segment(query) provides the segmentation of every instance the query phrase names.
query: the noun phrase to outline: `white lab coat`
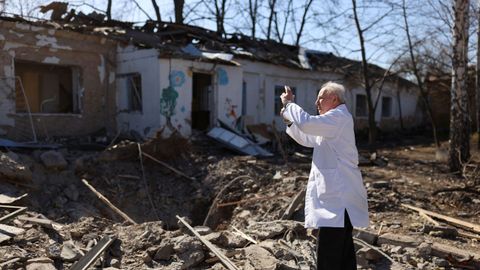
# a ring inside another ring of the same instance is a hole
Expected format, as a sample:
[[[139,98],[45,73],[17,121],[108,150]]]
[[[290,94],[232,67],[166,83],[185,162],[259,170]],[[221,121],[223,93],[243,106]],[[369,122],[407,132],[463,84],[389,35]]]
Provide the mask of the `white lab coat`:
[[[305,204],[305,228],[330,227],[344,227],[344,210],[348,212],[353,227],[367,227],[369,222],[367,196],[366,191],[358,165],[358,153],[355,143],[353,119],[346,106],[342,104],[322,115],[310,115],[295,103],[288,103],[282,116],[293,123],[286,131],[295,141],[304,146],[313,148],[312,164],[306,191]]]

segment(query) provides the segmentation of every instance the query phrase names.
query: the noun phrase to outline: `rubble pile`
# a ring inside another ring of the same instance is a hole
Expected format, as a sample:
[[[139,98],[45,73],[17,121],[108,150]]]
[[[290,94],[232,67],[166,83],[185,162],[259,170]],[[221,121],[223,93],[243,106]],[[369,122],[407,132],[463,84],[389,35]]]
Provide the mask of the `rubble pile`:
[[[152,141],[139,144],[133,142],[123,141],[102,151],[87,151],[67,149],[3,152],[0,157],[0,204],[11,206],[0,208],[0,269],[80,269],[86,258],[92,258],[94,268],[117,269],[229,269],[230,263],[239,269],[314,269],[315,261],[316,231],[303,229],[303,197],[310,166],[309,151],[289,147],[288,164],[284,164],[283,157],[261,158],[239,156],[220,147],[207,147],[213,143],[207,139],[191,144],[184,142],[183,151],[171,152],[167,146],[173,142]],[[443,164],[434,160],[435,152],[428,147],[416,149],[398,147],[398,149],[381,150],[375,156],[368,154],[366,165],[361,167],[368,191],[371,222],[370,228],[354,229],[358,265],[363,269],[480,269],[480,235],[475,226],[468,228],[452,223],[461,220],[470,224],[479,224],[480,193],[471,192],[479,187],[476,178],[467,179],[468,186],[461,190],[458,178],[450,174]],[[452,217],[450,221],[434,216],[433,212]],[[95,191],[86,186],[86,181]]]

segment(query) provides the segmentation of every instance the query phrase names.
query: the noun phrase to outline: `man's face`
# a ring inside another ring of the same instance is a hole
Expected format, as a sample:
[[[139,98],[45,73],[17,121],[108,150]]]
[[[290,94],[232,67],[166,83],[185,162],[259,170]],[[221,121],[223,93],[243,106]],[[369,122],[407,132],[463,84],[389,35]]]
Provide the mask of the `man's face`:
[[[317,107],[317,109],[320,115],[321,115],[338,106],[339,105],[338,98],[335,94],[331,93],[328,93],[325,89],[321,89],[319,92],[317,99],[315,103]]]

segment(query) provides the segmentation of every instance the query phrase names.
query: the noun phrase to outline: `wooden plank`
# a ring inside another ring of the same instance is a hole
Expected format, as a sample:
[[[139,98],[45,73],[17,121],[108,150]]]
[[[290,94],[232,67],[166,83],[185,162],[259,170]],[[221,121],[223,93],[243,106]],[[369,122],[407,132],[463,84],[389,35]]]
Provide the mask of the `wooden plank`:
[[[236,233],[245,239],[253,243],[254,244],[258,244],[258,242],[251,237],[247,235],[238,229],[234,226],[231,227],[236,231]]]
[[[27,196],[28,196],[28,193],[26,193],[22,195],[17,197],[12,197],[4,194],[0,194],[0,204],[10,204]]]
[[[108,206],[115,212],[121,216],[126,220],[133,224],[137,224],[136,222],[123,212],[114,205],[104,196],[99,192],[84,179],[82,179],[82,181],[98,198]]]
[[[214,245],[204,238],[197,232],[182,218],[177,215],[176,218],[182,222],[200,241],[204,244],[220,259],[222,263],[227,269],[232,270],[240,270],[230,259],[218,250]]]
[[[93,265],[98,258],[103,252],[107,248],[112,244],[115,239],[110,237],[111,236],[104,236],[98,243],[98,244],[91,249],[78,261],[69,269],[74,270],[84,270],[88,269],[91,265]]]
[[[179,175],[187,179],[194,181],[196,179],[185,174],[174,168],[166,163],[161,161],[146,153],[142,151],[142,155],[143,155],[146,157],[167,168]]]
[[[0,218],[0,223],[3,222],[4,222],[12,218],[13,218],[18,215],[25,211],[26,211],[27,207],[23,207],[6,205],[0,205],[0,208],[12,209],[16,210]]]
[[[449,222],[449,223],[463,227],[477,233],[480,233],[480,225],[472,223],[448,216],[440,214],[407,204],[400,204],[404,207],[418,212],[422,212],[427,215],[441,220]]]
[[[38,218],[27,217],[23,216],[19,216],[18,219],[24,221],[37,224],[43,227],[44,227],[57,230],[61,229],[63,226],[53,221],[48,219]]]

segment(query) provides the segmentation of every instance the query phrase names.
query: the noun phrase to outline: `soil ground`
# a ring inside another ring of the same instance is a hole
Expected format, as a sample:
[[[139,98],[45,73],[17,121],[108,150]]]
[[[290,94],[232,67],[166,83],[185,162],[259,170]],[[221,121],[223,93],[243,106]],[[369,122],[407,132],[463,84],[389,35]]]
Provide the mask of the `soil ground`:
[[[114,248],[122,250],[113,255],[122,259],[122,269],[140,269],[145,267],[146,261],[141,252],[149,248],[141,235],[129,239],[127,235],[135,235],[148,229],[167,231],[175,237],[179,228],[177,215],[187,217],[193,226],[207,224],[215,231],[229,230],[233,227],[243,229],[256,222],[274,222],[280,218],[296,194],[305,187],[310,167],[310,150],[298,147],[291,142],[283,141],[289,158],[287,165],[279,152],[272,158],[259,158],[238,155],[206,137],[199,136],[188,140],[146,142],[141,145],[142,150],[178,169],[195,180],[187,179],[144,156],[140,164],[137,143],[122,142],[104,151],[88,151],[69,148],[60,149],[69,166],[61,171],[52,171],[45,168],[40,159],[41,150],[32,151],[16,150],[18,157],[32,172],[33,190],[6,182],[0,182],[1,189],[17,195],[28,191],[30,195],[18,203],[28,206],[28,216],[42,216],[65,225],[60,234],[65,238],[71,238],[86,246],[89,240],[101,234],[105,228],[124,237],[121,245]],[[480,154],[472,146],[472,159],[466,169],[464,177],[450,173],[444,160],[445,152],[438,152],[429,140],[420,136],[411,136],[379,145],[374,156],[366,147],[359,147],[363,162],[360,166],[368,194],[371,223],[368,229],[378,234],[391,233],[399,235],[422,236],[428,242],[442,243],[469,252],[480,254],[480,243],[478,238],[443,234],[426,230],[431,224],[417,213],[402,206],[407,204],[480,225]],[[28,259],[43,256],[52,257],[38,238],[33,244],[24,244],[25,239],[34,239],[34,235],[28,235],[0,244],[0,254],[9,254],[18,249],[26,250],[28,255],[18,255]],[[97,198],[82,184],[81,179],[85,179],[115,205],[140,224],[132,227]],[[364,266],[371,269],[390,269],[383,259]],[[38,237],[48,242],[60,238],[37,230]],[[293,220],[303,221],[303,211],[300,206],[293,216]],[[55,261],[56,269],[66,269],[72,264]],[[433,267],[424,269],[457,269],[451,264],[437,268]],[[199,264],[196,269],[210,269],[208,265]],[[25,227],[25,223],[14,221],[15,225]],[[456,227],[457,231],[474,234],[468,231]],[[418,262],[410,263],[413,270]],[[217,207],[212,207],[213,201]]]

